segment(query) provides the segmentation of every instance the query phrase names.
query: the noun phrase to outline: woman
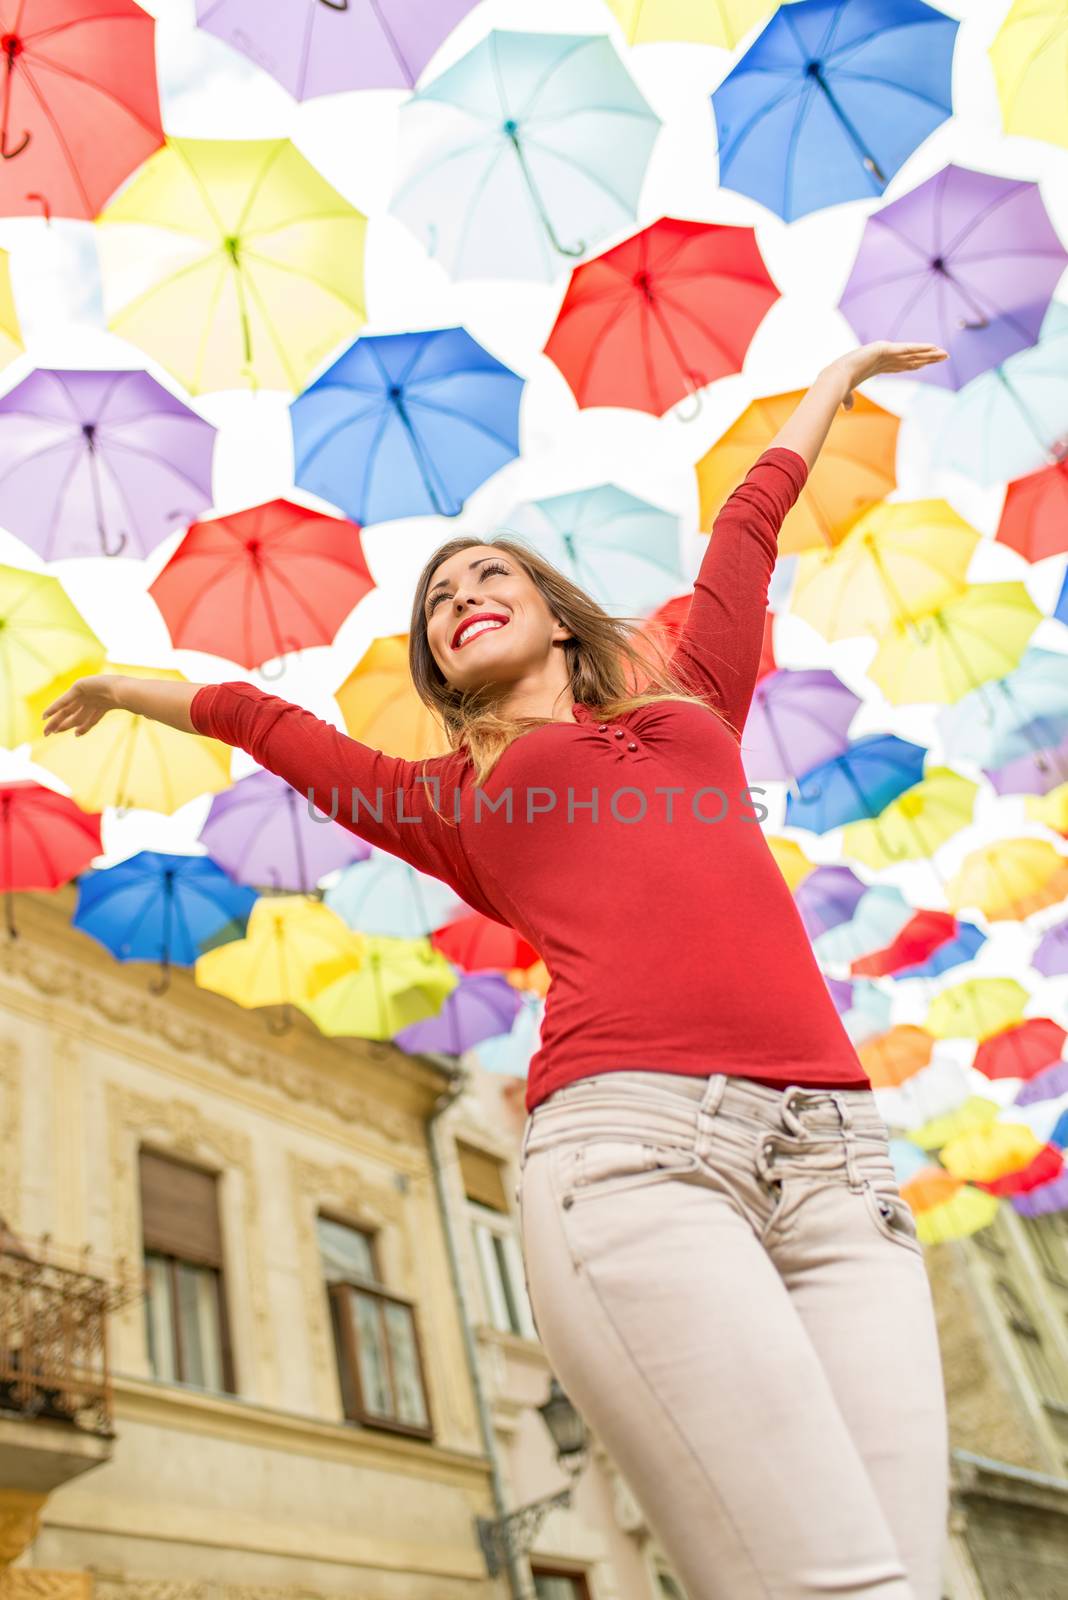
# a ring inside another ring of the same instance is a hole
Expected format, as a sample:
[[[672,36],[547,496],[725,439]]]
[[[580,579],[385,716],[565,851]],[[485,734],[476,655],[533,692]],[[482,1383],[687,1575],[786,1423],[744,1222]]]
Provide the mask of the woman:
[[[529,1069],[519,1199],[528,1287],[540,1336],[560,1381],[620,1466],[693,1600],[799,1600],[803,1597],[937,1600],[946,1505],[946,1433],[940,1362],[924,1261],[867,1079],[832,1002],[796,908],[758,824],[763,811],[747,788],[738,744],[756,679],[778,531],[820,450],[837,409],[865,378],[946,358],[937,346],[874,343],[829,364],[719,514],[703,558],[688,619],[670,663],[650,661],[632,626],[612,618],[522,544],[454,537],[433,555],[417,585],[410,632],[412,678],[449,733],[451,753],[416,763],[389,757],[348,738],[310,713],[242,682],[203,686],[101,675],[84,679],[47,707],[45,732],[86,731],[115,706],[242,747],[348,828],[452,885],[472,907],[519,930],[541,953],[552,976],[540,1047]]]

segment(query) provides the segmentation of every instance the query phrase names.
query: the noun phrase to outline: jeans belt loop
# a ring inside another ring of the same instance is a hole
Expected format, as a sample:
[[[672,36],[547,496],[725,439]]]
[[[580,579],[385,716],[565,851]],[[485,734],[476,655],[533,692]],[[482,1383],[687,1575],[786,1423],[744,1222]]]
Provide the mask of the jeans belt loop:
[[[522,1136],[519,1157],[520,1168],[524,1165],[533,1130],[534,1122],[533,1112],[528,1113]]]
[[[838,1111],[846,1157],[846,1166],[848,1183],[851,1191],[860,1192],[864,1187],[864,1180],[858,1164],[853,1121],[848,1105],[844,1101],[840,1092],[831,1091],[831,1096]]]
[[[707,1089],[699,1104],[699,1110],[711,1116],[717,1112],[722,1102],[728,1082],[728,1074],[714,1074],[710,1076]]]

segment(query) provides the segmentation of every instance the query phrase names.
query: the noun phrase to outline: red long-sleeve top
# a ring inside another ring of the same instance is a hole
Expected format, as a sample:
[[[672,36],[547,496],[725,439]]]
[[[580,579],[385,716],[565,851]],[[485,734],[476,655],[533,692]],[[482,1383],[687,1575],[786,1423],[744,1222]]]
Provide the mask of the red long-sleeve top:
[[[526,1109],[575,1078],[621,1069],[744,1075],[765,1083],[867,1088],[869,1081],[832,1000],[795,904],[758,823],[759,793],[748,792],[736,730],[743,729],[756,679],[779,526],[805,484],[807,465],[794,451],[776,447],[765,451],[717,516],[695,583],[693,603],[672,660],[677,674],[707,705],[665,701],[607,720],[592,707],[574,706],[575,721],[540,725],[513,740],[479,791],[466,752],[415,761],[386,756],[301,708],[240,681],[202,687],[191,700],[190,717],[197,731],[243,749],[351,831],[448,883],[469,905],[520,932],[541,954],[551,976],[539,1049],[529,1065]]]

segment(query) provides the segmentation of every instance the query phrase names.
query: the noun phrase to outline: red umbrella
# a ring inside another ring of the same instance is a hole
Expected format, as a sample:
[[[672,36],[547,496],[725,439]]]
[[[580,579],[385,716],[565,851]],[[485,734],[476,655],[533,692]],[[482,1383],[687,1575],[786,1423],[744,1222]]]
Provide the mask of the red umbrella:
[[[693,597],[692,592],[674,597],[663,604],[646,619],[642,630],[668,659],[676,646],[688,616]],[[774,651],[773,634],[774,613],[769,609],[765,615],[761,655],[757,677],[757,682],[777,667]]]
[[[0,71],[3,75],[0,109],[0,215],[47,214],[94,220],[113,191],[163,143],[155,60],[154,18],[130,0],[7,0],[0,0]]]
[[[5,894],[9,933],[16,935],[11,901],[13,891],[50,890],[73,879],[102,851],[100,814],[84,813],[72,800],[32,780],[15,780],[0,784],[0,888]]]
[[[1066,1037],[1066,1031],[1050,1018],[1040,1017],[1026,1020],[995,1033],[980,1044],[972,1065],[989,1078],[1030,1078],[1060,1058]]]
[[[374,585],[363,552],[358,525],[279,499],[223,518],[193,522],[171,558],[149,588],[166,621],[174,646],[205,651],[253,668],[289,651],[331,643],[342,622]]]
[[[1009,483],[996,538],[1014,549],[1026,559],[1033,562],[1068,551],[1068,460],[1063,460]]]
[[[950,913],[927,909],[919,911],[904,925],[890,944],[878,951],[853,961],[850,967],[850,975],[871,977],[893,974],[902,968],[923,963],[942,945],[957,935],[958,927],[956,918]]]
[[[779,293],[765,266],[752,228],[665,218],[574,270],[545,350],[572,388],[579,406],[621,406],[662,415],[679,400],[723,376],[740,372],[753,334]]]
[[[478,912],[473,911],[438,929],[431,936],[431,944],[448,959],[468,972],[491,970],[503,971],[529,967],[539,960],[538,952],[515,931],[491,920]]]
[[[994,1195],[1003,1196],[1026,1193],[1059,1177],[1064,1170],[1064,1152],[1047,1142],[1025,1167],[988,1181],[973,1180],[975,1187]]]

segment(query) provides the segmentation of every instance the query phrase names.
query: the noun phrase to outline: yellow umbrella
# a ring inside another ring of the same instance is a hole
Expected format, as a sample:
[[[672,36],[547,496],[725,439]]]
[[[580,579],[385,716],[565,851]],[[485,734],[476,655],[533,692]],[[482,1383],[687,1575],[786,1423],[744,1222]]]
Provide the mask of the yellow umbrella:
[[[403,1028],[437,1014],[445,1000],[459,982],[458,976],[445,957],[433,948],[428,938],[410,939],[364,935],[365,952],[335,977],[336,961],[329,964],[330,981],[311,998],[297,1003],[324,1034],[389,1040]]]
[[[447,753],[450,747],[438,723],[416,694],[408,666],[408,635],[402,634],[375,639],[350,675],[335,693],[348,732],[354,737],[389,755],[412,760]]]
[[[510,968],[504,974],[508,982],[514,987],[520,990],[537,994],[544,999],[547,995],[551,980],[550,975],[544,961],[539,959],[528,968]]]
[[[948,768],[934,767],[929,770],[922,781],[898,796],[874,819],[865,819],[846,825],[843,830],[842,845],[844,853],[877,871],[895,862],[932,857],[940,846],[971,822],[979,785]]]
[[[1068,781],[1051,790],[1044,796],[1027,795],[1025,799],[1025,813],[1063,836],[1068,837]]]
[[[605,0],[618,19],[629,43],[682,41],[715,45],[731,49],[753,25],[771,15],[776,6],[765,0],[717,0],[711,5],[708,0]]]
[[[930,499],[899,503],[885,502],[866,511],[833,551],[806,551],[799,555],[791,608],[828,641],[872,634],[882,636],[897,619],[906,619],[944,604],[966,588],[965,572],[980,537],[944,500]]]
[[[1064,90],[1068,77],[1068,13],[1062,0],[1015,0],[989,49],[1005,131],[1068,146],[1068,104]]]
[[[350,969],[357,962],[364,947],[364,937],[350,929],[339,916],[321,901],[300,895],[261,896],[254,902],[243,939],[232,941],[200,956],[195,965],[195,980],[198,985],[229,998],[245,1008],[302,1003],[314,996],[327,982]]]
[[[1024,650],[1043,616],[1022,582],[974,584],[939,608],[914,615],[911,619],[895,618],[867,671],[892,704],[927,702],[952,703],[990,679],[1003,677],[1018,666]]]
[[[188,801],[206,793],[218,793],[229,787],[232,749],[219,741],[184,732],[126,710],[112,710],[80,738],[71,730],[46,737],[41,733],[31,746],[31,758],[67,783],[74,800],[84,810],[95,813],[110,805],[123,808],[140,807],[170,815]],[[105,670],[118,675],[182,682],[189,681],[178,671],[108,663]],[[56,690],[57,694],[80,674],[70,674]]]
[[[1017,1172],[1029,1165],[1044,1146],[1034,1133],[1025,1123],[995,1122],[985,1126],[962,1132],[946,1142],[940,1153],[940,1159],[946,1170],[958,1178],[974,1182],[992,1182],[1010,1172]]]
[[[990,920],[1022,920],[1037,911],[1068,897],[1068,859],[1059,853],[1053,843],[1038,838],[1022,837],[999,841],[970,852],[946,887],[949,908],[958,913],[968,907],[976,907]]]
[[[0,566],[0,744],[10,749],[42,734],[39,708],[34,700],[65,672],[84,677],[100,670],[105,659],[105,648],[72,603],[56,578],[14,567]]]
[[[933,1150],[939,1149],[948,1141],[970,1130],[984,1126],[994,1121],[1000,1111],[997,1103],[984,1097],[972,1096],[950,1112],[935,1118],[908,1133],[907,1138],[922,1149]]]
[[[766,835],[766,841],[777,864],[791,892],[795,893],[800,884],[815,870],[815,865],[796,841],[782,836]]]
[[[1029,998],[1028,992],[1017,980],[1010,978],[977,978],[963,981],[947,988],[935,997],[923,1022],[925,1028],[939,1038],[972,1038],[981,1040],[1019,1021]]]
[[[364,218],[310,164],[289,140],[203,140],[171,139],[144,164],[97,219],[97,235],[110,327],[155,357],[193,393],[248,386],[300,391],[318,365],[366,321],[363,293]]]
[[[25,348],[13,295],[10,277],[10,258],[8,250],[0,250],[0,367],[5,367]]]
[[[861,514],[881,501],[896,487],[895,466],[899,418],[857,393],[851,411],[839,410],[798,501],[785,518],[778,542],[780,555],[838,545]],[[804,392],[800,390],[756,399],[697,464],[701,530],[709,533],[718,510],[795,409]]]

